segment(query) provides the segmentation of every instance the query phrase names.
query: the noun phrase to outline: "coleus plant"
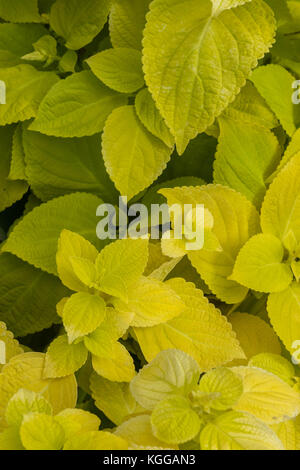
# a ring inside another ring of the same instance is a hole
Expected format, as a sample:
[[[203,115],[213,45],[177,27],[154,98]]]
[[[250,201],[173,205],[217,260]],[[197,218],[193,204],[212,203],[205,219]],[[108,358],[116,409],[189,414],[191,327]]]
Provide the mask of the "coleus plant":
[[[300,281],[300,147],[298,94],[300,1],[294,0],[24,0],[0,0],[0,234],[1,238],[0,283],[0,449],[221,449],[300,449],[299,411]],[[116,205],[120,195],[149,207],[157,203],[205,205],[204,247],[194,251],[186,250],[187,229],[183,228],[183,240],[163,238],[160,243],[142,238],[109,242],[96,238],[96,209],[102,202]]]

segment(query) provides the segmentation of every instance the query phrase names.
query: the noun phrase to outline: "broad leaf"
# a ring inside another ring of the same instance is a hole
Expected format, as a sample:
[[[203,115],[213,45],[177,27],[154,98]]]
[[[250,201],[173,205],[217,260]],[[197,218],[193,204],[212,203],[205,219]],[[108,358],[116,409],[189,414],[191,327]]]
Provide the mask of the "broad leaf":
[[[54,417],[40,413],[29,413],[24,419],[20,429],[20,434],[23,445],[28,450],[61,450],[64,444],[65,436],[63,429],[60,424],[56,421]]]
[[[289,265],[283,262],[284,256],[284,248],[280,240],[274,236],[269,234],[258,234],[251,238],[243,247],[239,253],[235,263],[233,272],[230,278],[251,289],[262,292],[279,292],[285,290],[293,280],[293,275]]]
[[[0,16],[3,20],[8,21],[15,23],[24,23],[41,22],[41,18],[39,14],[38,4],[38,0],[12,0],[8,2],[5,0],[0,0]]]
[[[292,85],[295,80],[293,76],[285,69],[281,66],[276,64],[269,64],[269,65],[257,68],[251,76],[251,79],[258,90],[272,110],[289,136],[291,137],[300,123],[300,115],[297,110],[297,106],[293,104],[291,95],[293,90]]]
[[[90,137],[76,138],[72,139],[51,137],[36,132],[24,131],[23,136],[23,141],[25,153],[26,167],[26,173],[31,187],[35,194],[43,201],[47,200],[77,191],[93,193],[101,197],[107,202],[116,202],[117,198],[117,193],[106,171],[100,151],[101,145],[101,139],[99,134]]]
[[[219,366],[234,359],[242,359],[245,357],[243,352],[228,321],[221,314],[219,310],[205,298],[201,290],[195,288],[192,283],[188,283],[182,279],[173,279],[167,283],[171,288],[177,292],[185,303],[187,307],[181,315],[163,324],[148,328],[135,328],[134,330],[143,353],[147,360],[150,361],[161,351],[166,349],[175,348],[180,349],[190,355],[196,360],[203,371]]]
[[[199,390],[208,394],[217,394],[216,398],[210,403],[210,407],[217,410],[222,411],[232,408],[236,403],[242,394],[243,390],[243,383],[241,378],[228,369],[223,367],[221,367],[210,371],[202,377],[199,387]]]
[[[12,255],[7,253],[0,254],[0,319],[6,322],[8,327],[18,336],[25,336],[28,334],[37,332],[49,327],[54,323],[58,323],[59,319],[56,313],[56,304],[62,297],[68,295],[69,292],[56,277],[33,267]]]
[[[27,182],[21,181],[10,181],[8,178],[10,169],[12,146],[13,133],[14,129],[13,126],[7,126],[3,127],[0,127],[1,153],[0,166],[0,192],[1,196],[0,203],[0,211],[2,211],[9,207],[17,201],[23,197],[28,188]],[[1,107],[4,105],[0,105],[0,113],[1,111]]]
[[[55,339],[50,345],[47,351],[46,355],[44,373],[44,377],[54,379],[72,374],[82,367],[86,362],[88,354],[83,342],[75,344],[69,344],[67,336],[63,335]]]
[[[290,243],[291,238],[295,239],[296,243],[300,241],[300,227],[299,223],[300,215],[300,194],[299,189],[300,167],[300,154],[296,154],[292,159],[282,170],[273,182],[268,191],[263,204],[261,214],[261,223],[263,232],[272,234],[281,239],[288,250],[292,251],[297,247]]]
[[[201,449],[206,450],[284,450],[283,445],[280,440],[272,430],[262,422],[249,414],[231,411],[217,417],[202,430],[200,438]]]
[[[233,312],[235,313],[230,314],[228,318],[236,334],[238,340],[244,352],[247,359],[245,360],[237,360],[233,361],[232,365],[246,365],[249,359],[258,354],[263,353],[281,354],[281,346],[278,338],[272,327],[258,316],[245,313]]]
[[[3,23],[0,26],[0,68],[15,66],[23,62],[21,58],[26,54],[32,51],[32,44],[38,40],[42,36],[48,31],[41,25]]]
[[[17,65],[15,67],[0,69],[0,80],[6,84],[6,104],[1,104],[0,109],[0,126],[27,120],[36,116],[41,102],[51,87],[52,87],[60,81],[54,72],[40,72],[30,65]]]
[[[290,385],[294,385],[295,369],[293,366],[288,360],[281,356],[277,354],[266,353],[262,353],[255,356],[248,362],[251,367],[257,367],[266,370],[279,377]]]
[[[178,396],[174,397],[171,397],[157,404],[152,413],[151,420],[152,429],[155,436],[159,439],[167,443],[174,444],[178,444],[186,442],[193,439],[199,432],[201,424],[201,420],[196,412],[191,408],[189,400],[183,397]]]
[[[142,35],[146,20],[146,15],[151,0],[113,0],[110,13],[109,26],[110,32],[110,36],[112,43],[115,48],[122,47],[128,47],[137,49],[141,49],[142,45]]]
[[[50,273],[56,274],[56,257],[57,245],[60,234],[63,229],[67,229],[83,235],[98,246],[102,246],[97,239],[95,228],[97,223],[96,216],[96,210],[101,201],[96,196],[83,193],[76,193],[55,199],[36,208],[26,215],[14,229],[3,247],[3,251],[12,253],[24,260]]]
[[[64,229],[60,234],[58,241],[58,247],[56,256],[57,272],[64,285],[65,285],[72,290],[77,291],[88,291],[87,287],[76,274],[74,267],[74,262],[77,259],[85,260],[93,264],[95,263],[98,253],[97,249],[87,240],[77,233]]]
[[[146,87],[137,94],[135,101],[135,108],[138,116],[141,121],[146,128],[155,136],[161,140],[168,146],[172,148],[174,144],[174,138],[171,134],[167,126],[155,104],[155,103],[150,93]]]
[[[287,289],[282,292],[272,294],[269,296],[267,308],[269,317],[274,329],[284,344],[288,351],[295,354],[295,342],[299,340],[300,336],[300,287],[299,283],[293,282]]]
[[[100,296],[91,294],[84,292],[79,292],[71,296],[66,303],[63,310],[63,323],[68,335],[69,343],[71,343],[78,338],[86,335],[92,332],[104,321],[106,314],[106,305],[104,300]]]
[[[101,377],[94,372],[91,376],[90,385],[93,399],[95,400],[95,404],[111,421],[117,425],[121,424],[129,416],[136,413],[142,409],[133,397],[130,391],[128,383],[113,382]]]
[[[89,58],[87,62],[94,74],[106,85],[112,89],[122,93],[132,93],[142,88],[144,84],[144,80],[142,68],[142,56],[140,52],[135,49],[125,48],[117,48],[113,49],[108,49],[97,54]]]
[[[295,390],[278,377],[270,373],[254,367],[247,367],[240,366],[231,369],[243,379],[243,393],[234,408],[234,409],[252,414],[268,424],[284,421],[288,418],[296,417],[300,411],[300,393]]]
[[[279,161],[281,149],[275,136],[269,130],[245,124],[244,120],[240,121],[234,121],[231,119],[220,118],[218,121],[220,126],[220,135],[218,149],[214,166],[214,182],[229,186],[243,194],[254,204],[258,207],[260,207],[266,192],[267,187],[266,180],[275,169]]]
[[[255,0],[237,8],[220,12],[222,5],[212,5],[211,0],[205,0],[200,3],[196,0],[154,0],[151,5],[144,34],[144,68],[146,81],[161,113],[175,137],[179,153],[183,153],[189,141],[199,133],[204,131],[227,106],[239,92],[251,70],[272,45],[275,26],[272,12],[264,2]],[[235,51],[228,57],[228,50]]]
[[[114,344],[110,355],[101,357],[99,356],[92,356],[92,362],[94,370],[100,375],[112,381],[121,382],[130,382],[135,375],[135,369],[132,357],[124,346],[118,342]]]
[[[114,110],[106,122],[103,137],[102,147],[105,164],[108,172],[117,189],[120,191],[121,195],[126,196],[130,199],[135,195],[150,185],[164,170],[171,156],[171,149],[152,134],[143,126],[137,116],[133,106],[126,106]]]
[[[3,369],[0,375],[0,428],[3,426],[5,409],[10,399],[21,387],[41,394],[49,401],[53,408],[53,412],[57,413],[66,408],[74,408],[77,398],[77,386],[75,378],[73,375],[59,379],[52,380],[43,378],[43,374],[45,362],[45,354],[33,352],[21,354],[11,359],[9,363]]]
[[[80,49],[92,41],[97,34],[101,31],[106,22],[110,6],[110,0],[57,0],[51,9],[50,18],[50,26],[58,35],[63,37],[66,41],[66,47],[75,50]]]
[[[24,415],[30,413],[36,412],[43,413],[48,415],[52,415],[52,407],[44,397],[31,391],[24,389],[20,389],[10,400],[8,403],[5,414],[5,418],[8,425],[13,426],[19,427],[23,420]]]
[[[199,379],[200,369],[196,361],[187,354],[182,351],[174,349],[170,349],[161,352],[146,366],[141,369],[138,374],[133,380],[129,386],[134,397],[141,406],[148,410],[153,410],[158,403],[175,395],[183,397],[188,397],[189,393],[195,388]]]
[[[144,271],[148,260],[148,240],[140,239],[126,239],[119,240],[105,247],[97,257],[95,265],[97,278],[95,287],[107,294],[127,300],[128,296],[128,290],[138,282]]]
[[[47,135],[59,137],[77,137],[90,136],[102,131],[106,120],[114,108],[127,104],[127,97],[117,93],[103,85],[89,70],[73,74],[56,84],[45,97],[40,106],[36,119],[29,127],[30,130],[38,131]],[[74,93],[76,96],[76,101],[74,101]]]
[[[158,280],[142,277],[132,288],[129,292],[127,303],[123,302],[115,302],[115,305],[118,310],[134,314],[130,324],[135,327],[148,327],[167,322],[167,321],[179,316],[185,309],[185,305],[178,294],[174,291],[166,284]]]

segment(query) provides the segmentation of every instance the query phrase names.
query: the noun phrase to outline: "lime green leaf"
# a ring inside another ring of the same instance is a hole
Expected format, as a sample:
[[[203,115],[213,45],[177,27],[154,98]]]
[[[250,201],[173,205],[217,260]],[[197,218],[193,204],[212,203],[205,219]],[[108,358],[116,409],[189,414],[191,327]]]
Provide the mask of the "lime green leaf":
[[[0,450],[14,450],[12,451],[20,450],[24,450],[24,448],[19,435],[19,429],[15,427],[10,427],[1,432],[0,435]]]
[[[0,202],[0,210],[1,212],[10,206],[23,197],[24,193],[27,191],[28,187],[27,183],[20,181],[10,181],[8,178],[10,170],[11,156],[12,148],[13,130],[14,130],[12,126],[8,126],[4,127],[0,127],[1,153],[0,168],[0,193],[1,197]],[[0,111],[1,113],[1,108],[6,105],[0,105]]]
[[[91,376],[90,385],[93,399],[95,400],[95,404],[111,421],[117,425],[121,424],[124,421],[131,415],[136,414],[143,409],[138,405],[129,388],[129,384],[110,381],[100,376],[94,372]]]
[[[234,359],[243,359],[245,356],[238,342],[229,322],[213,304],[209,303],[201,290],[195,288],[194,284],[188,283],[182,279],[173,279],[166,283],[180,295],[187,307],[185,311],[179,316],[163,324],[148,328],[135,328],[134,330],[143,353],[147,360],[150,361],[161,351],[166,349],[175,348],[180,349],[193,357],[199,364],[203,371],[222,365]]]
[[[285,69],[281,66],[276,64],[270,64],[265,66],[257,68],[251,75],[251,80],[277,117],[288,135],[292,136],[296,129],[296,125],[300,123],[295,121],[295,114],[297,117],[297,106],[293,104],[291,96],[293,90],[292,85],[295,80],[293,76]]]
[[[74,273],[79,280],[86,286],[91,288],[95,284],[96,278],[96,271],[95,264],[90,260],[85,258],[75,257],[69,257]]]
[[[77,386],[75,378],[73,375],[59,379],[52,380],[43,378],[45,362],[45,354],[33,352],[29,352],[16,356],[10,360],[9,364],[5,365],[0,375],[0,429],[3,424],[3,418],[7,404],[12,396],[21,388],[27,389],[37,393],[41,393],[52,406],[54,414],[59,412],[66,408],[72,408],[76,405],[77,397]]]
[[[94,370],[100,375],[112,381],[121,382],[130,382],[135,375],[135,369],[132,357],[124,346],[118,342],[113,344],[110,355],[101,357],[92,355],[92,362]]]
[[[128,47],[137,49],[141,49],[142,45],[142,35],[146,21],[146,15],[151,0],[113,0],[110,15],[109,26],[110,32],[110,36],[112,43],[115,48],[122,47]]]
[[[298,417],[296,420],[289,420],[272,426],[272,428],[276,433],[282,442],[286,450],[300,450],[300,422]]]
[[[228,105],[239,92],[251,70],[272,45],[275,26],[272,12],[264,2],[255,0],[233,10],[227,10],[219,13],[209,0],[202,1],[200,6],[197,0],[174,1],[168,0],[154,0],[151,5],[144,34],[144,68],[146,81],[161,113],[175,137],[179,153],[183,153],[189,141],[205,130]],[[228,58],[228,50],[236,51]],[[223,57],[228,59],[225,64]],[[191,51],[187,57],[187,50]]]
[[[127,450],[128,446],[127,442],[123,439],[108,432],[100,431],[91,431],[81,434],[75,435],[65,443],[64,450],[116,450]]]
[[[139,415],[141,416],[136,416],[129,419],[120,425],[116,430],[114,434],[126,440],[130,444],[130,449],[139,450],[145,448],[159,448],[161,449],[165,447],[170,449],[170,446],[158,439],[153,435],[151,424],[151,419],[149,415]]]
[[[92,41],[97,34],[101,31],[106,22],[110,6],[110,0],[57,0],[50,11],[50,26],[58,35],[63,37],[66,41],[66,47],[75,50],[80,49]]]
[[[245,195],[250,201],[258,207],[260,207],[267,188],[266,179],[275,169],[279,161],[281,149],[276,138],[272,132],[267,129],[260,128],[255,126],[247,125],[244,120],[236,121],[229,119],[219,118],[220,134],[218,149],[214,166],[214,182],[229,186]]]
[[[16,128],[13,135],[12,148],[11,162],[9,176],[8,174],[8,179],[13,180],[27,180],[25,165],[25,155],[23,145],[22,125],[23,124],[19,123]]]
[[[167,443],[174,444],[178,444],[192,440],[198,433],[202,422],[196,412],[192,410],[189,400],[183,397],[175,396],[176,397],[171,397],[157,404],[151,416],[151,423],[154,436]]]
[[[38,131],[47,135],[61,137],[77,137],[90,136],[103,130],[106,119],[115,108],[126,104],[127,100],[126,96],[117,93],[103,85],[90,71],[83,71],[72,75],[56,84],[45,97],[40,105],[36,119],[29,127],[30,130]],[[76,94],[76,100],[74,103],[74,94]]]
[[[103,137],[102,147],[105,164],[110,177],[121,194],[129,199],[150,185],[164,170],[171,156],[171,149],[149,132],[142,124],[137,117],[134,106],[126,106],[114,110],[106,122]]]
[[[78,60],[78,57],[76,52],[71,50],[68,50],[62,57],[59,62],[59,69],[63,72],[75,72],[75,68]]]
[[[299,414],[300,410],[300,393],[295,390],[277,376],[271,373],[255,367],[245,367],[241,366],[232,368],[233,371],[243,379],[243,393],[234,408],[239,411],[243,411],[251,414],[268,424],[284,421],[289,418],[293,418]]]
[[[299,189],[300,167],[300,153],[293,157],[290,162],[286,165],[273,182],[268,191],[263,204],[261,214],[261,220],[262,230],[266,233],[273,234],[282,240],[288,250],[292,251],[295,247],[288,243],[291,234],[299,244],[300,238],[300,227],[299,223],[300,213],[300,194]]]
[[[253,84],[248,80],[246,84],[241,90],[232,104],[228,106],[222,114],[220,118],[230,118],[238,123],[242,121],[247,125],[248,124],[262,127],[266,129],[272,129],[278,126],[278,122],[274,114],[270,109],[266,102],[259,93]]]
[[[208,373],[203,376],[200,382],[199,390],[208,394],[220,394],[210,403],[210,407],[217,410],[227,410],[236,404],[243,391],[243,383],[241,378],[228,369],[223,367],[221,367],[208,372]]]
[[[84,259],[94,264],[96,260],[98,253],[97,249],[87,240],[77,233],[64,229],[60,234],[58,241],[58,248],[56,256],[57,270],[58,274],[64,285],[75,291],[86,291],[87,287],[76,274],[74,270],[74,259]]]
[[[160,324],[179,316],[185,310],[185,305],[178,294],[171,289],[168,285],[158,280],[142,277],[132,288],[129,292],[127,303],[117,301],[114,304],[117,309],[123,311],[134,314],[133,318],[130,324],[136,327],[149,327]]]
[[[141,121],[146,128],[155,136],[164,142],[167,146],[172,148],[174,144],[174,138],[171,134],[160,113],[157,108],[153,99],[150,93],[146,87],[138,93],[135,100],[135,108],[138,116]]]
[[[80,193],[68,195],[50,201],[37,207],[24,217],[11,233],[2,250],[16,255],[25,261],[50,273],[56,274],[56,255],[58,239],[62,230],[65,229],[84,234],[86,238],[100,247],[102,242],[97,239],[95,228],[97,224],[96,209],[102,201],[95,196],[90,194]]]
[[[63,320],[64,326],[67,332],[69,343],[71,343],[78,338],[86,335],[92,332],[102,323],[105,318],[106,312],[106,305],[104,300],[100,296],[91,294],[84,292],[80,292],[71,296],[64,306],[63,313]]]
[[[129,324],[129,319],[123,316],[118,312],[112,308],[107,307],[106,318],[96,330],[88,335],[84,337],[84,342],[88,350],[95,356],[108,357],[112,354],[115,348],[114,344],[120,337],[124,335],[128,328]]]
[[[235,312],[230,314],[228,318],[236,334],[238,340],[245,354],[247,359],[242,361],[240,360],[235,360],[232,365],[246,365],[247,360],[260,353],[266,353],[281,354],[281,348],[280,343],[276,334],[270,325],[257,316],[244,313]]]
[[[50,345],[46,354],[44,374],[44,378],[55,378],[64,377],[73,373],[82,367],[85,363],[87,359],[88,353],[83,342],[73,344],[69,344],[67,336],[63,335],[55,339]]]
[[[280,440],[272,430],[262,422],[249,414],[231,411],[215,418],[213,422],[208,424],[202,431],[200,437],[201,450],[284,450],[283,446]]]
[[[0,16],[3,20],[8,21],[15,23],[22,23],[41,22],[41,18],[39,14],[38,4],[38,0],[12,0],[8,2],[5,0],[0,0]]]
[[[212,0],[213,6],[213,11],[215,14],[219,14],[223,11],[227,9],[234,8],[238,6],[240,6],[246,3],[251,0]]]
[[[253,367],[257,367],[266,370],[279,377],[290,385],[293,385],[294,383],[295,370],[293,366],[288,360],[281,356],[277,354],[265,353],[261,353],[251,358],[249,362],[249,366]]]
[[[101,143],[100,135],[96,135],[88,137],[69,139],[65,139],[47,136],[34,132],[24,131],[23,136],[26,164],[26,172],[30,185],[34,192],[43,202],[56,197],[77,191],[93,193],[101,197],[108,202],[117,202],[117,193],[105,169],[104,163],[100,153]]]
[[[269,296],[267,307],[269,317],[274,329],[286,347],[292,354],[296,352],[295,349],[294,343],[299,340],[300,336],[300,283],[293,282],[285,291],[278,293],[274,293]]]
[[[27,120],[36,116],[38,112],[39,105],[50,88],[60,81],[54,72],[41,72],[29,65],[17,65],[17,66],[0,70],[0,78],[6,85],[6,104],[1,104],[0,111],[0,126],[8,124]]]
[[[71,439],[74,435],[87,432],[94,431],[98,431],[99,427],[101,423],[100,419],[95,415],[87,411],[79,409],[66,409],[56,415],[55,419],[62,427],[64,429],[65,439]]]
[[[237,257],[233,272],[230,278],[251,289],[262,292],[279,292],[285,290],[293,280],[293,275],[289,266],[283,262],[284,254],[284,248],[280,240],[272,235],[268,234],[258,234],[251,238],[244,246]]]
[[[210,185],[198,187],[186,187],[170,189],[164,189],[159,191],[167,198],[168,205],[179,204],[183,207],[184,204],[191,204],[195,207],[198,204],[203,204],[205,209],[207,209],[213,218],[213,225],[212,232],[217,238],[222,249],[221,251],[209,251],[204,249],[196,251],[189,251],[188,256],[192,264],[196,269],[210,289],[218,298],[228,303],[236,303],[242,301],[247,293],[248,289],[233,281],[227,279],[232,272],[236,256],[242,247],[250,237],[259,231],[259,217],[253,205],[243,196],[237,192],[229,188],[218,185]]]
[[[297,129],[297,130],[293,135],[288,146],[287,147],[278,167],[276,173],[275,171],[276,176],[278,172],[283,169],[283,168],[294,156],[300,152],[300,129]]]
[[[41,395],[35,393],[31,391],[24,389],[20,389],[9,401],[6,409],[5,416],[6,421],[8,425],[13,426],[19,427],[23,420],[24,415],[34,412],[45,413],[43,414],[52,415],[52,408],[48,401]]]
[[[20,434],[23,445],[28,450],[61,450],[64,444],[65,436],[62,426],[56,421],[54,417],[40,413],[30,413],[25,416],[20,429]]]
[[[89,58],[87,62],[94,74],[107,86],[116,91],[123,93],[132,93],[142,88],[144,84],[144,80],[142,68],[142,57],[141,53],[135,49],[127,48],[116,48],[114,49],[107,49]]]
[[[42,36],[48,31],[41,25],[25,24],[20,24],[2,23],[0,26],[0,68],[11,67],[22,63],[21,57],[32,51],[32,44],[38,40]]]
[[[25,336],[28,334],[37,332],[49,327],[54,323],[58,323],[59,319],[56,313],[56,304],[63,296],[68,295],[69,292],[56,277],[33,267],[12,255],[8,253],[4,253],[0,255],[0,317],[17,336]]]
[[[128,296],[128,289],[134,286],[144,272],[148,259],[148,240],[140,239],[125,239],[116,241],[107,246],[101,251],[96,260],[96,274],[97,276],[96,287],[103,292],[126,300]]]
[[[23,353],[23,350],[16,339],[14,339],[14,336],[12,332],[7,330],[6,324],[1,321],[0,324],[0,341],[3,346],[3,342],[5,346],[5,352],[4,363],[8,363],[11,358],[19,354]],[[0,372],[3,367],[3,357],[0,366]]]
[[[159,353],[151,363],[141,369],[138,374],[133,380],[129,386],[134,397],[141,406],[148,410],[153,410],[158,403],[169,398],[174,395],[178,395],[184,397],[188,397],[189,393],[194,389],[198,382],[200,374],[200,369],[196,361],[187,354],[182,351],[175,349],[169,349]]]

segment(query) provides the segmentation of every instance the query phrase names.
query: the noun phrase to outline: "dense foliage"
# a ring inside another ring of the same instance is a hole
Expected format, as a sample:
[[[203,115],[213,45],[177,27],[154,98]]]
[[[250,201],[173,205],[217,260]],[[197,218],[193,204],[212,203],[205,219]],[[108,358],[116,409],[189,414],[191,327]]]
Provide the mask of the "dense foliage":
[[[300,179],[300,56],[300,0],[0,0],[0,359],[0,450],[61,450],[186,449],[205,450],[300,450]],[[204,246],[197,250],[187,250],[188,230],[184,225],[181,239],[163,237],[158,241],[150,237],[104,240],[97,237],[97,207],[103,203],[118,206],[120,195],[128,198],[129,204],[140,202],[150,209],[152,204],[205,205]]]

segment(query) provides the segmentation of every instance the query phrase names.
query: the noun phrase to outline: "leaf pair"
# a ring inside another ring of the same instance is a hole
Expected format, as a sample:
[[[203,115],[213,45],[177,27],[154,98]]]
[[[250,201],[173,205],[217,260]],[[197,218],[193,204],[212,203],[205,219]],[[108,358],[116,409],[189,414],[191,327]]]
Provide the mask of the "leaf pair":
[[[105,449],[109,448],[126,449],[127,445],[125,441],[108,433],[99,431],[100,421],[98,417],[86,411],[78,409],[66,409],[53,416],[53,411],[49,402],[41,395],[25,389],[20,389],[10,400],[7,406],[5,415],[8,426],[0,436],[0,448],[3,450],[16,450],[16,448],[30,450],[66,450],[79,447],[78,436],[83,440],[89,440],[93,437],[95,449]]]
[[[276,421],[284,421],[287,416],[292,417],[298,413],[300,404],[300,395],[275,375],[254,367],[244,367],[230,369],[220,368],[212,370],[202,377],[198,386],[200,370],[196,363],[187,355],[177,350],[168,350],[162,352],[148,365],[142,369],[132,382],[130,387],[133,395],[140,405],[152,412],[151,417],[152,432],[156,438],[169,444],[179,444],[196,438],[200,431],[200,444],[202,449],[218,450],[233,449],[283,449],[283,445],[272,429],[265,424]],[[273,383],[272,387],[266,386],[268,381]]]
[[[275,330],[289,351],[293,352],[293,344],[299,335],[299,311],[297,299],[299,295],[299,284],[297,255],[300,238],[299,224],[300,210],[300,198],[298,185],[300,173],[300,159],[297,153],[283,168],[270,186],[263,203],[261,213],[261,224],[263,233],[252,237],[242,248],[237,258],[233,272],[230,278],[254,290],[270,293],[268,304],[268,313]]]

